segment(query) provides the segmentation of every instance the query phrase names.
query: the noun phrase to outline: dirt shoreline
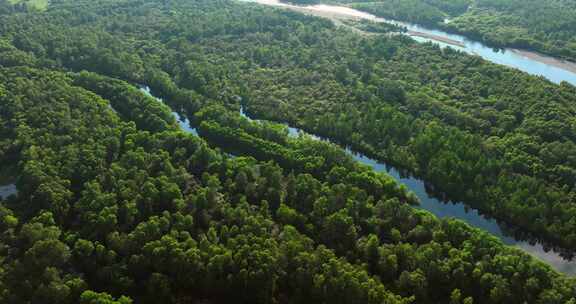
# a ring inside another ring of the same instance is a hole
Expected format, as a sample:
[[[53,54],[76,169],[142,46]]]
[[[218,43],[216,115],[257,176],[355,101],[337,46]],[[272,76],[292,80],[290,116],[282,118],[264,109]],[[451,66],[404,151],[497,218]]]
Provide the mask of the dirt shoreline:
[[[414,31],[409,31],[406,33],[410,36],[413,36],[430,39],[441,42],[451,45],[461,47],[465,47],[464,43],[463,43],[459,41],[455,40],[445,37],[430,34]]]
[[[560,59],[537,53],[538,52],[516,49],[506,49],[515,53],[528,58],[535,61],[539,62],[559,68],[565,70],[569,71],[576,74],[576,63],[565,60]]]
[[[346,27],[362,35],[368,35],[373,34],[361,30],[353,26],[347,25],[342,21],[351,20],[368,20],[376,22],[388,22],[380,18],[365,12],[355,10],[345,6],[334,7],[327,5],[300,6],[284,3],[277,0],[241,0],[239,1],[257,3],[291,10],[311,15],[329,19],[337,25]],[[509,48],[505,50],[527,58],[531,60],[573,73],[576,73],[576,63],[564,60],[532,51]],[[406,35],[428,39],[454,46],[464,48],[466,47],[465,43],[447,37],[416,31],[408,31]],[[392,23],[402,25],[402,22],[389,21]]]

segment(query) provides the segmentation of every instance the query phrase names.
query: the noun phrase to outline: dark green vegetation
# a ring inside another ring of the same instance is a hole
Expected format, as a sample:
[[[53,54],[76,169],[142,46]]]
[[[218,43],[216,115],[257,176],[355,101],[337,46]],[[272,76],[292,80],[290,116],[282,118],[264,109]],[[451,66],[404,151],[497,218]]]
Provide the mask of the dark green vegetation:
[[[539,79],[483,62],[479,59],[431,47],[400,47],[393,50],[389,44],[369,43],[363,41],[349,53],[348,61],[331,65],[332,73],[325,73],[320,62],[316,70],[307,65],[274,69],[256,69],[253,75],[245,74],[244,82],[250,84],[249,110],[268,119],[289,121],[314,133],[337,139],[362,151],[408,169],[432,182],[438,190],[448,193],[452,198],[468,202],[480,209],[572,248],[576,245],[576,236],[572,220],[576,174],[574,109],[575,88],[566,84],[558,86]]]
[[[303,304],[311,299],[328,303],[348,303],[354,299],[364,303],[402,303],[407,302],[394,295],[360,263],[351,263],[340,257],[350,254],[362,259],[359,242],[362,236],[355,227],[368,219],[353,212],[375,213],[371,217],[376,221],[376,203],[380,203],[380,212],[405,209],[415,230],[428,215],[413,214],[409,207],[394,198],[404,192],[388,180],[388,187],[377,187],[382,191],[391,191],[389,195],[371,196],[345,179],[361,179],[363,175],[343,174],[334,177],[333,183],[322,182],[307,174],[285,175],[278,166],[249,159],[232,160],[211,149],[200,139],[178,131],[172,119],[165,119],[163,128],[158,128],[156,119],[166,112],[166,107],[148,108],[148,104],[155,101],[128,84],[89,74],[69,75],[26,68],[1,69],[2,134],[13,140],[6,154],[19,152],[21,171],[19,181],[20,197],[9,199],[1,209],[2,251],[1,299],[3,303],[74,303],[81,296],[81,303],[104,303],[105,295],[97,295],[87,289],[103,290],[115,294],[128,294],[140,303],[194,303],[202,299],[216,303],[234,300],[247,303],[268,303],[275,299]],[[109,95],[110,104],[131,103],[131,113],[119,110],[120,117],[129,117],[135,112],[141,112],[142,124],[121,120],[108,106],[107,101],[82,87],[100,88]],[[313,208],[313,202],[318,216],[306,216],[298,212]],[[335,172],[349,171],[334,166]],[[299,225],[302,232],[287,224]],[[306,231],[318,241],[305,236]],[[546,277],[546,268],[539,268]],[[343,253],[335,255],[336,248]]]
[[[464,55],[413,42],[403,37],[362,37],[338,29],[326,20],[228,1],[172,1],[119,0],[54,2],[47,12],[0,15],[0,167],[17,165],[19,195],[2,202],[0,209],[0,303],[131,303],[197,303],[571,303],[575,303],[574,282],[516,249],[503,246],[499,240],[455,220],[439,220],[428,213],[411,208],[414,198],[390,178],[355,164],[340,148],[306,138],[288,139],[286,126],[251,122],[237,114],[240,100],[256,116],[288,121],[411,169],[455,196],[461,195],[483,209],[569,246],[575,246],[575,223],[571,222],[574,178],[574,87],[556,85]],[[176,111],[191,118],[212,147],[201,139],[179,130],[167,107],[138,91],[137,83],[146,83]],[[238,155],[254,156],[230,158],[213,146]]]
[[[354,20],[347,20],[343,23],[365,32],[370,33],[388,34],[391,33],[403,33],[407,31],[405,27],[400,26],[388,23],[379,22],[375,22],[367,20],[360,20],[362,21]]]
[[[479,40],[496,47],[512,47],[533,50],[554,56],[576,61],[576,2],[569,0],[551,0],[545,1],[535,0],[449,0],[324,0],[323,3],[349,4],[354,8],[366,11],[379,16],[413,22],[463,34],[474,39]],[[450,23],[443,23],[446,18],[450,19]]]
[[[485,41],[499,47],[508,46],[532,49],[555,56],[562,57],[576,62],[576,2],[568,0],[540,1],[532,0],[528,1],[514,0],[503,1],[499,0],[478,0],[474,9],[460,16],[447,26],[447,28]]]
[[[443,0],[439,1],[415,0],[393,0],[371,1],[353,1],[343,0],[341,1],[323,1],[329,3],[348,4],[357,9],[369,12],[375,15],[387,18],[412,22],[430,26],[434,26],[442,23],[447,15],[447,11],[458,12],[465,11],[468,4],[468,0],[462,1]]]

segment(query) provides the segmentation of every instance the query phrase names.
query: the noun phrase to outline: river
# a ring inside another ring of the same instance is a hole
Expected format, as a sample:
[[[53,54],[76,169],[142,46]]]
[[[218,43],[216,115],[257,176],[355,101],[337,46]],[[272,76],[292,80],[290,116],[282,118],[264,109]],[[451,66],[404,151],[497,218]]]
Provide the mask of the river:
[[[386,173],[395,179],[398,183],[403,184],[411,191],[415,193],[420,201],[420,205],[416,208],[422,208],[434,214],[439,218],[454,218],[462,220],[472,226],[488,232],[502,240],[502,242],[508,245],[517,247],[548,264],[558,271],[570,275],[576,275],[576,261],[564,258],[561,251],[557,251],[550,248],[546,248],[541,242],[524,240],[504,231],[504,225],[480,213],[476,210],[468,207],[463,202],[443,202],[427,190],[425,182],[422,180],[414,177],[402,175],[399,171],[383,162],[376,160],[355,152],[347,148],[343,148],[353,159],[372,168],[374,171]],[[194,135],[198,135],[197,130],[191,126],[189,121],[176,112],[172,112],[174,116],[183,130]],[[330,141],[314,135],[294,127],[288,126],[288,136],[295,137],[306,134],[317,140]],[[141,86],[141,91],[148,95],[153,97],[162,103],[163,100],[153,95],[149,87],[145,86]],[[241,106],[240,115],[252,121],[258,121],[249,117]]]
[[[462,220],[472,226],[488,232],[502,240],[507,245],[518,247],[526,252],[550,265],[558,271],[570,275],[576,275],[576,261],[570,259],[564,258],[561,251],[556,251],[550,248],[545,248],[542,242],[532,241],[532,242],[517,238],[510,233],[504,231],[505,224],[497,221],[484,215],[460,202],[443,202],[437,198],[427,190],[424,181],[414,177],[403,175],[393,167],[360,154],[347,150],[348,153],[356,160],[371,167],[374,171],[387,173],[410,190],[415,193],[420,200],[419,208],[425,209],[440,218],[454,218]]]
[[[440,218],[454,218],[462,220],[472,226],[488,232],[502,240],[507,245],[517,247],[548,264],[558,271],[570,275],[576,275],[576,261],[569,259],[563,257],[562,251],[556,251],[551,248],[545,248],[542,242],[534,241],[526,241],[504,231],[505,224],[497,221],[484,215],[460,202],[443,202],[427,190],[425,182],[423,180],[410,176],[406,176],[402,174],[395,168],[383,162],[368,157],[360,153],[357,153],[348,148],[345,148],[346,153],[353,157],[357,161],[368,166],[377,172],[384,172],[394,178],[398,183],[403,184],[419,198],[421,204],[417,207],[428,211]],[[300,134],[306,134],[318,140],[328,141],[330,140],[313,135],[294,127],[288,126],[289,136],[294,137],[300,136]],[[246,113],[242,107],[239,114],[248,119],[252,120]]]
[[[173,111],[172,113],[179,125],[181,129],[188,133],[194,134],[194,135],[198,136],[198,133],[196,129],[192,127],[189,121],[185,116],[181,115],[177,112]],[[163,102],[164,101],[160,98],[153,95],[150,88],[148,86],[140,85],[139,86],[140,90],[147,95],[153,97],[157,100],[161,102]]]
[[[514,68],[536,76],[542,76],[555,83],[565,81],[576,86],[576,63],[569,62],[533,52],[509,48],[498,50],[467,38],[461,35],[451,34],[441,30],[430,29],[414,24],[377,17],[371,14],[343,6],[325,5],[297,6],[279,2],[279,0],[238,0],[244,2],[253,2],[265,5],[280,7],[334,20],[349,19],[362,19],[377,22],[383,22],[407,27],[407,35],[420,42],[433,42],[445,47],[451,47],[469,54],[477,55],[489,61]]]

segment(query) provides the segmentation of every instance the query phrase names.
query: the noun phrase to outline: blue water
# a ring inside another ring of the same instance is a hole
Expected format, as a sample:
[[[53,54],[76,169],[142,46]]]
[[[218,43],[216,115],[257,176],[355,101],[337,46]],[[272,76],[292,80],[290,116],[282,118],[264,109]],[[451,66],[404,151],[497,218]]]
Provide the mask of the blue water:
[[[453,218],[461,220],[472,226],[488,232],[502,240],[502,242],[508,245],[517,247],[550,265],[558,271],[567,274],[572,275],[576,275],[576,261],[569,260],[562,257],[560,253],[545,247],[539,242],[530,242],[517,239],[513,236],[505,234],[501,226],[496,220],[489,218],[484,215],[460,202],[443,202],[427,191],[425,186],[425,182],[417,178],[409,176],[403,176],[397,169],[384,163],[355,152],[347,148],[343,150],[355,160],[368,166],[377,172],[384,172],[394,178],[398,183],[403,184],[419,198],[420,202],[419,208],[429,211],[439,218]],[[300,129],[288,126],[288,136],[295,137],[306,135],[318,140],[329,141],[329,140],[307,133]],[[242,106],[239,113],[248,120],[258,122],[247,115]]]
[[[576,261],[568,260],[562,257],[560,253],[546,248],[540,243],[536,242],[532,243],[525,241],[516,239],[512,236],[505,234],[497,221],[489,218],[481,214],[476,210],[468,207],[460,202],[443,202],[436,198],[426,190],[424,181],[413,177],[402,176],[395,168],[346,148],[346,152],[350,155],[357,161],[370,167],[377,172],[385,172],[394,178],[398,183],[403,184],[419,198],[420,202],[419,208],[425,209],[440,218],[454,218],[462,220],[472,226],[488,232],[502,240],[505,244],[517,247],[547,263],[557,270],[570,275],[576,274]],[[299,134],[304,131],[294,128],[290,128],[290,134]]]
[[[570,275],[576,275],[576,261],[565,259],[560,253],[545,247],[540,242],[529,242],[517,239],[513,236],[505,234],[502,228],[498,222],[481,214],[476,210],[468,207],[461,202],[443,202],[435,197],[426,190],[424,181],[414,177],[401,175],[399,171],[383,162],[381,162],[346,148],[342,148],[355,160],[370,167],[377,172],[385,172],[396,180],[398,183],[403,184],[419,198],[421,204],[417,207],[428,211],[440,218],[453,218],[461,220],[472,226],[488,232],[502,240],[505,244],[519,248],[553,267],[558,271]],[[176,112],[171,112],[178,121],[182,129],[186,132],[198,135],[197,129],[191,127],[188,119],[182,117]],[[305,132],[305,131],[287,125],[289,137],[297,137],[305,135],[318,140],[328,141],[328,140]],[[141,90],[148,95],[153,97],[161,102],[163,100],[152,95],[149,87],[142,86]],[[258,122],[247,115],[242,106],[240,110],[240,115],[251,121]]]
[[[475,209],[471,209],[463,204],[450,202],[445,203],[436,198],[432,197],[425,188],[425,183],[421,180],[412,177],[402,176],[399,171],[394,168],[370,158],[347,149],[347,152],[357,161],[367,165],[377,172],[385,172],[394,178],[398,182],[405,185],[409,189],[416,194],[420,201],[420,207],[434,214],[440,218],[451,217],[461,219],[473,226],[489,232],[503,240],[505,244],[512,245],[518,243],[513,237],[505,236],[498,223],[494,220],[488,219],[482,215]]]
[[[379,22],[394,24],[406,27],[410,36],[417,41],[422,42],[431,42],[436,43],[444,47],[448,46],[467,53],[477,55],[489,61],[514,68],[536,76],[542,76],[555,83],[559,83],[565,81],[576,86],[576,63],[572,63],[556,59],[552,57],[533,52],[523,51],[512,49],[496,50],[492,47],[485,45],[480,42],[469,39],[461,35],[452,34],[436,29],[430,29],[414,24],[377,17],[368,13],[343,6],[327,5],[296,6],[282,3],[278,0],[239,0],[245,2],[252,2],[295,10],[309,14],[324,17],[328,14],[334,16],[351,19],[362,19]],[[431,38],[426,38],[411,34],[409,32],[416,32],[434,36]],[[444,39],[449,39],[462,46],[459,46],[443,42]]]
[[[12,195],[16,195],[17,193],[17,189],[15,184],[9,184],[7,185],[0,185],[0,199],[5,199]]]
[[[432,42],[440,45],[443,47],[450,47],[473,55],[477,55],[488,61],[498,64],[514,68],[535,76],[542,76],[553,82],[558,84],[564,81],[576,86],[576,73],[561,67],[533,59],[523,55],[531,52],[523,52],[513,49],[505,49],[499,50],[486,46],[481,43],[470,40],[462,36],[451,34],[436,30],[427,29],[414,25],[408,25],[407,27],[413,30],[449,38],[456,41],[463,43],[463,47],[450,44],[432,39],[415,36],[410,36],[415,40],[421,42]],[[530,53],[544,60],[548,59],[556,61],[558,65],[565,65],[566,67],[574,65],[573,63],[565,62],[538,54]]]
[[[176,119],[181,129],[188,133],[194,134],[194,135],[198,136],[198,133],[196,129],[192,127],[189,121],[186,117],[180,115],[178,112],[172,111],[172,113]],[[152,96],[151,89],[147,86],[140,86],[140,90],[147,95],[152,97],[163,103],[162,99],[153,95]]]

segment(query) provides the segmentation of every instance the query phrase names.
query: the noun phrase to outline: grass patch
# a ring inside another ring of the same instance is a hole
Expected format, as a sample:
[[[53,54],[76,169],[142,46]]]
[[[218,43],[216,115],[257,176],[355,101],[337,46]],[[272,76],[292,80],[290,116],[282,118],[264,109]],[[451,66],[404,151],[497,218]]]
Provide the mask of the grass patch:
[[[49,0],[8,0],[12,5],[16,5],[17,4],[22,3],[31,8],[43,11],[47,9],[49,4]]]

